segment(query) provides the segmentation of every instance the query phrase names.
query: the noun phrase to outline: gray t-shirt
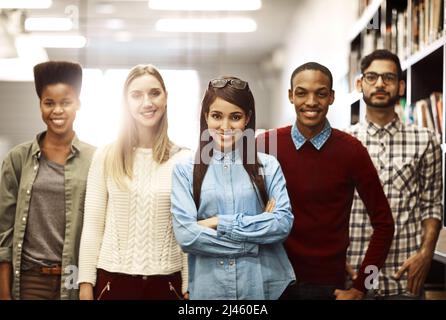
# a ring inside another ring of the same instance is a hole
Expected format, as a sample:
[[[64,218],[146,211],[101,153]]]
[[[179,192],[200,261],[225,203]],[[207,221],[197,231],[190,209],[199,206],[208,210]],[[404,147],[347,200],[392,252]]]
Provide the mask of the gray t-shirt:
[[[36,265],[41,266],[51,266],[57,264],[61,264],[65,232],[65,209],[64,166],[48,160],[42,155],[39,162],[39,170],[32,188],[32,193],[30,202],[28,220],[23,244],[22,259],[22,269],[26,270]]]

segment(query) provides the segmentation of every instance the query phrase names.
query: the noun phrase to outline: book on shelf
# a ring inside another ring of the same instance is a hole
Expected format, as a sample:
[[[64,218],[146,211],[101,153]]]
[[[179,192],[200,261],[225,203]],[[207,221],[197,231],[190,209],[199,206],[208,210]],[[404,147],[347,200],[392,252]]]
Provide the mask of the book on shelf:
[[[396,36],[397,40],[396,41],[396,53],[403,61],[407,56],[407,11],[404,11],[397,14],[397,19]]]
[[[442,101],[441,96],[441,94],[437,92],[433,92],[430,96],[430,106],[429,110],[430,110],[434,128],[435,132],[442,133],[441,123],[442,123],[439,117],[438,110],[438,101]]]
[[[379,37],[375,31],[373,30],[374,31],[369,31],[364,34],[363,39],[363,44],[361,52],[361,56],[363,57],[371,53],[375,50],[377,49],[377,40]]]
[[[400,117],[407,123],[412,123],[420,127],[425,127],[431,130],[441,137],[441,135],[444,129],[443,126],[443,100],[442,93],[438,92],[433,92],[430,96],[419,100],[404,108],[403,113],[403,117]]]
[[[444,132],[443,123],[444,125],[444,118],[443,99],[441,95],[440,96],[437,102],[437,119],[441,133]]]
[[[442,35],[442,31],[443,27],[442,18],[443,17],[442,12],[442,5],[444,5],[443,1],[441,0],[430,0],[431,5],[430,8],[430,17],[429,21],[432,23],[429,26],[429,41],[432,42],[434,41]]]
[[[420,16],[419,14],[420,8],[418,3],[414,3],[411,14],[412,18],[412,34],[411,41],[412,45],[411,49],[411,53],[417,52],[419,49],[419,45],[420,39],[419,41],[420,35],[419,30],[420,20]]]
[[[439,38],[443,35],[444,0],[414,0],[412,8],[412,42],[411,53],[413,54],[427,46]]]

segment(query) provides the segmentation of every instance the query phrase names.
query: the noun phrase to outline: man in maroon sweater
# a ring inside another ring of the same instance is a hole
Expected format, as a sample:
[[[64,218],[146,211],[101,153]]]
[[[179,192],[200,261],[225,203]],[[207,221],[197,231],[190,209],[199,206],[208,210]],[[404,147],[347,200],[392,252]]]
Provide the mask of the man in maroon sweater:
[[[331,72],[325,67],[311,61],[299,67],[292,73],[289,100],[295,106],[296,121],[293,125],[268,132],[260,136],[257,141],[259,148],[277,156],[287,181],[287,187],[295,218],[293,229],[285,243],[288,255],[296,273],[297,282],[286,290],[282,298],[289,299],[362,299],[365,291],[373,286],[373,281],[386,258],[393,236],[394,224],[390,208],[374,166],[367,151],[357,139],[347,134],[332,128],[326,118],[328,108],[334,101]],[[356,188],[367,209],[373,231],[370,243],[352,289],[344,290],[346,270],[346,251],[349,244],[349,221],[353,196]]]

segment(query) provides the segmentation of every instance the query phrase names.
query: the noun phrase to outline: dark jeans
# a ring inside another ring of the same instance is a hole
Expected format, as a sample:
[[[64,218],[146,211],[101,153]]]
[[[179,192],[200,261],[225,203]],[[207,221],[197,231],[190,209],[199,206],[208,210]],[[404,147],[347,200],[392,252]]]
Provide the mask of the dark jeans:
[[[181,276],[180,272],[168,275],[158,275],[148,276],[132,275],[108,272],[102,269],[97,269],[97,282],[94,288],[94,298],[98,300],[177,300],[182,299],[181,288]]]
[[[284,292],[280,298],[280,300],[335,300],[334,291],[337,289],[344,289],[338,287],[334,285],[327,285],[313,284],[297,281],[296,283],[288,287]]]

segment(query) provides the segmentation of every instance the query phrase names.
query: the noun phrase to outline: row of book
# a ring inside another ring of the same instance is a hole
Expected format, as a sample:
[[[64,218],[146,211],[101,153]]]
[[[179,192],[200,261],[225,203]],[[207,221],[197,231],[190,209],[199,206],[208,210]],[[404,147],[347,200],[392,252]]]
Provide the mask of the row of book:
[[[411,104],[406,106],[404,100],[400,101],[400,104],[396,107],[396,111],[399,115],[400,119],[406,123],[410,123],[418,125],[420,127],[425,127],[430,129],[436,133],[440,138],[444,129],[443,108],[443,97],[441,92],[433,92],[429,97],[417,101]]]
[[[417,52],[443,35],[444,4],[444,0],[413,0],[412,11],[412,42],[411,53]]]
[[[444,22],[444,0],[410,0],[405,2],[394,0],[387,0],[382,4],[379,15],[380,19],[378,28],[367,28],[361,32],[358,38],[354,40],[351,45],[349,81],[352,90],[355,77],[360,73],[359,69],[360,61],[366,55],[377,49],[387,49],[397,54],[402,62],[413,54],[421,50],[437,39],[444,35],[443,20]],[[360,0],[360,6],[369,2]],[[411,6],[407,5],[407,2],[411,2]]]

